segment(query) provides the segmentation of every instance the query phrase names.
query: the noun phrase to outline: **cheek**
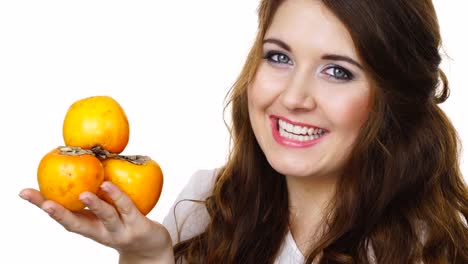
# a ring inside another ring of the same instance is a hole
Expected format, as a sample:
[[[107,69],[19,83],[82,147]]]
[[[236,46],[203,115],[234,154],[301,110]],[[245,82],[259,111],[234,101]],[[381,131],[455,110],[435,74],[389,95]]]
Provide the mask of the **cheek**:
[[[267,66],[263,62],[259,67],[255,76],[252,82],[248,87],[248,101],[249,107],[260,108],[266,107],[272,104],[275,99],[281,92],[285,84],[286,80],[285,76],[280,76]]]
[[[344,94],[341,96],[337,96],[329,105],[328,110],[328,115],[332,122],[334,127],[340,129],[345,129],[348,131],[358,131],[367,119],[369,115],[370,107],[370,98],[369,93],[367,88],[366,90],[360,93],[354,94]]]

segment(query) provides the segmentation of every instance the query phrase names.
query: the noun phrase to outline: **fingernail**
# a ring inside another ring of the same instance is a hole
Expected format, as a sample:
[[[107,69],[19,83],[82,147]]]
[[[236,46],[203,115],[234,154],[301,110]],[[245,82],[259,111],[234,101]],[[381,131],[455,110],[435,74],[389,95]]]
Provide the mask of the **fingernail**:
[[[110,193],[111,191],[111,187],[108,183],[104,182],[105,183],[102,183],[100,187],[102,187],[100,188],[106,192],[106,193]]]
[[[30,199],[28,196],[21,193],[18,195],[23,199],[29,201]]]
[[[84,197],[82,199],[80,196],[80,201],[86,205],[87,206],[89,206],[90,202],[90,200],[88,197]]]
[[[50,208],[46,208],[43,210],[51,216],[53,216],[55,212],[53,209]]]

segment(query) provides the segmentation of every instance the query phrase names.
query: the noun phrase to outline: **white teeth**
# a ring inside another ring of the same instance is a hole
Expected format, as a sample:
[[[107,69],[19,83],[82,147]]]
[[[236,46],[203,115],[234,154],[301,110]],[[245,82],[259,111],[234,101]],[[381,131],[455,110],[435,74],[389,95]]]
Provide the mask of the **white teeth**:
[[[293,133],[298,134],[300,134],[302,130],[303,129],[299,126],[294,126],[293,129]]]
[[[279,119],[278,124],[280,128],[285,130],[286,132],[293,133],[297,135],[309,136],[316,135],[321,135],[324,133],[323,129],[317,128],[312,128],[304,126],[299,126],[293,125],[283,120]]]
[[[324,134],[315,134],[307,136],[305,135],[298,135],[291,133],[280,127],[279,130],[280,137],[281,136],[290,139],[303,142],[303,141],[307,141],[314,140],[319,138]]]

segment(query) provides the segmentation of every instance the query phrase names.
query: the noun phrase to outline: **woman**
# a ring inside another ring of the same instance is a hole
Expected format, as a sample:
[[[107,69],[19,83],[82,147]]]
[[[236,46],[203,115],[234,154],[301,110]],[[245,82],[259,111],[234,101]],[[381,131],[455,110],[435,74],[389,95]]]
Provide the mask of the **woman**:
[[[118,211],[91,193],[83,193],[80,197],[93,213],[87,217],[69,212],[53,202],[44,200],[37,191],[29,189],[22,192],[21,196],[42,208],[69,231],[78,233],[119,250],[121,263],[172,263],[178,260],[196,263],[468,263],[468,231],[466,223],[468,214],[468,195],[458,164],[459,143],[455,130],[446,116],[437,105],[448,98],[448,82],[439,67],[441,60],[438,49],[441,41],[436,15],[431,1],[369,1],[263,0],[260,5],[258,34],[243,71],[231,91],[233,148],[227,164],[218,170],[197,172],[184,190],[162,226],[140,215],[128,197],[110,183],[104,183],[102,187],[115,202]]]

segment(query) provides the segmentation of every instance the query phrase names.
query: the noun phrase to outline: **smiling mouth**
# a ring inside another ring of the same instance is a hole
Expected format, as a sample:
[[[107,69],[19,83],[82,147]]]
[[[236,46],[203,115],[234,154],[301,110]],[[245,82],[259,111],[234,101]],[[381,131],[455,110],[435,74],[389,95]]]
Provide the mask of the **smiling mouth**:
[[[294,125],[284,120],[278,118],[276,127],[279,132],[280,136],[288,139],[302,142],[307,141],[311,141],[319,138],[323,136],[327,132],[323,129],[314,127],[306,126]]]
[[[275,141],[279,144],[289,148],[308,148],[313,146],[323,141],[326,136],[330,133],[327,129],[305,123],[293,121],[281,116],[273,115],[269,115],[272,132],[272,135]]]

